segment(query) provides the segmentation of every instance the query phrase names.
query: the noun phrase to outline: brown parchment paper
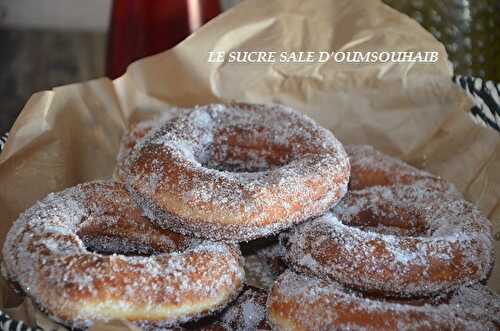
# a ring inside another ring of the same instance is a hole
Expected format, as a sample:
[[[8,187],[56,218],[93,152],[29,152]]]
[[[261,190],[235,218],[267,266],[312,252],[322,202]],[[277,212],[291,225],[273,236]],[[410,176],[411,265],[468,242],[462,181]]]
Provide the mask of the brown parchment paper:
[[[172,50],[139,61],[131,65],[125,75],[114,81],[103,79],[60,87],[33,95],[27,103],[12,129],[4,151],[0,155],[0,243],[19,213],[47,194],[82,182],[111,176],[120,139],[129,123],[167,109],[170,105],[187,106],[222,101],[237,101],[288,104],[306,113],[330,129],[345,143],[367,143],[450,180],[492,220],[495,230],[497,251],[500,245],[500,137],[496,131],[474,124],[467,114],[472,102],[450,81],[452,72],[443,46],[414,21],[377,1],[354,0],[247,0],[213,20]],[[441,57],[437,63],[387,63],[355,64],[333,62],[305,64],[291,63],[207,63],[208,51],[301,51],[438,51]],[[12,297],[1,282],[2,306],[16,317],[31,322],[35,320],[47,329],[56,327],[26,301],[19,307],[19,298]],[[97,324],[92,330],[118,330],[131,329],[125,323]],[[500,291],[500,269],[497,265],[488,284]]]

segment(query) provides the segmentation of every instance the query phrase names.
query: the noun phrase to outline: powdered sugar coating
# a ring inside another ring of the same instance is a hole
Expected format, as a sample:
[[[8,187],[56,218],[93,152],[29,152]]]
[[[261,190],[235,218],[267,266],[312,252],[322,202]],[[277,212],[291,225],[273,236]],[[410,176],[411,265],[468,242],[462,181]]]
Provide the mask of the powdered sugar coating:
[[[119,179],[123,178],[119,171],[124,167],[122,165],[129,156],[137,143],[146,138],[150,134],[170,120],[188,111],[188,109],[178,108],[169,108],[153,119],[142,121],[137,123],[128,131],[124,134],[121,140],[119,150],[117,156],[117,162],[113,176]]]
[[[465,319],[470,319],[483,321],[487,322],[492,321],[497,327],[497,329],[500,328],[500,296],[492,291],[492,290],[478,283],[470,286],[462,286],[452,294],[448,301],[449,304],[457,309],[457,314]]]
[[[9,279],[17,283],[39,306],[56,320],[73,327],[89,327],[95,320],[104,321],[117,318],[130,320],[139,325],[169,326],[195,318],[221,308],[238,294],[244,278],[241,256],[236,246],[197,240],[179,240],[178,235],[167,236],[165,230],[157,229],[141,216],[121,184],[110,182],[94,182],[76,186],[48,196],[20,215],[8,233],[3,250],[4,261]],[[89,241],[103,250],[126,248],[124,244],[141,243],[150,248],[144,253],[156,255],[148,256],[126,256],[121,254],[103,255],[89,250],[79,234],[93,238],[106,234],[115,240],[110,247],[98,240]],[[131,240],[120,244],[119,236],[125,236]]]
[[[222,324],[227,330],[238,331],[270,330],[266,321],[266,305],[267,293],[261,290],[249,288],[231,305],[224,310],[220,318]]]
[[[498,321],[500,299],[482,286],[469,287],[463,287],[451,296],[449,303],[434,303],[430,300],[417,303],[412,300],[400,300],[396,302],[392,302],[379,298],[372,298],[364,297],[362,293],[347,289],[335,282],[328,282],[317,278],[296,274],[290,270],[281,275],[272,288],[267,304],[268,318],[274,330],[396,330],[400,331],[409,330],[496,330],[494,320]],[[474,298],[482,296],[487,293],[484,299],[474,303]]]
[[[266,236],[323,213],[346,193],[349,174],[349,162],[342,146],[329,131],[321,127],[305,116],[283,106],[241,105],[228,106],[216,104],[199,107],[170,121],[136,146],[130,156],[124,163],[122,171],[128,188],[149,217],[153,218],[160,226],[195,236],[227,241],[241,241]]]
[[[346,145],[345,148],[350,160],[351,168],[351,180],[349,186],[349,190],[357,190],[375,186],[406,185],[420,184],[436,190],[444,192],[461,197],[461,193],[454,187],[454,185],[439,177],[422,170],[416,168],[398,159],[385,154],[368,145]]]
[[[266,307],[267,291],[247,286],[238,298],[219,313],[194,322],[187,323],[170,330],[174,331],[258,331],[271,330],[266,319]]]
[[[430,189],[423,185],[406,185],[402,186],[377,187],[351,192],[330,212],[283,235],[283,243],[287,247],[286,258],[296,266],[320,276],[327,277],[360,289],[405,296],[427,295],[440,291],[450,291],[464,284],[470,284],[486,278],[493,264],[493,242],[490,222],[471,204],[459,198]]]

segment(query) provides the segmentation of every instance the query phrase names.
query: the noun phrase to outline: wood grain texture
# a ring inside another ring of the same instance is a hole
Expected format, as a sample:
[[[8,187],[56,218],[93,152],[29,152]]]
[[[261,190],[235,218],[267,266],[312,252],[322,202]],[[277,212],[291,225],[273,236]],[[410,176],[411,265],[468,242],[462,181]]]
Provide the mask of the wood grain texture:
[[[2,28],[0,34],[0,135],[8,131],[26,102],[32,94],[38,91],[50,89],[54,87],[100,77],[104,75],[104,68],[106,49],[106,33],[98,32],[19,30],[8,29]]]

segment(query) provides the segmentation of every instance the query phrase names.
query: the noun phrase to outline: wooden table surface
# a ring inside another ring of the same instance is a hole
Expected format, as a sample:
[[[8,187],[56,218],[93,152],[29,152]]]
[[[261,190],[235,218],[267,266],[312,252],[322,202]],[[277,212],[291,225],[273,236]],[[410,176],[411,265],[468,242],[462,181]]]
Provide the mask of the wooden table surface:
[[[0,135],[8,131],[13,124],[17,116],[31,95],[38,91],[50,89],[56,86],[87,80],[104,76],[104,68],[106,49],[106,34],[101,32],[59,31],[19,30],[0,28]]]

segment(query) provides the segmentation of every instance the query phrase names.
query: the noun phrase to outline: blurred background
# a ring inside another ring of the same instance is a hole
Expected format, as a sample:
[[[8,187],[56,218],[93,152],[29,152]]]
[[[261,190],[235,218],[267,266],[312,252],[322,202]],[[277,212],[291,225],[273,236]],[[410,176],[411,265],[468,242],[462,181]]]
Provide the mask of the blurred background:
[[[122,74],[127,64],[138,58],[170,48],[183,39],[192,31],[221,12],[236,4],[240,0],[115,0],[0,0],[0,135],[7,132],[31,94],[57,86],[105,76],[115,78]],[[387,4],[413,17],[445,44],[457,74],[472,75],[485,79],[500,81],[500,0],[384,0]]]

